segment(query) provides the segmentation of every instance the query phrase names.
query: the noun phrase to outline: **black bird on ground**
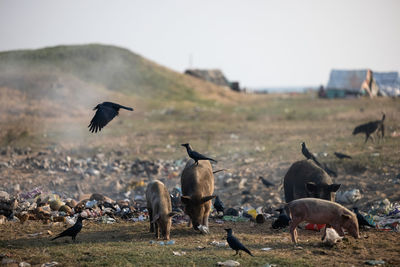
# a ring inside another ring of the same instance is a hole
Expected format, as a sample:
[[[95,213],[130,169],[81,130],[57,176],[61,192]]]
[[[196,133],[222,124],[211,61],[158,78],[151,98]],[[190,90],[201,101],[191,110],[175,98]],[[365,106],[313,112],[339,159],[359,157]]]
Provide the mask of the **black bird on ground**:
[[[289,226],[289,224],[290,218],[284,213],[284,209],[282,208],[277,209],[275,210],[281,213],[279,215],[277,219],[277,220],[274,221],[272,225],[272,228],[275,229],[285,228],[285,227]]]
[[[97,110],[89,125],[87,126],[91,129],[88,130],[92,132],[92,133],[100,131],[105,126],[116,116],[119,114],[119,110],[120,108],[128,110],[133,111],[133,108],[123,106],[115,103],[109,102],[104,102],[102,103],[97,105],[93,110]]]
[[[368,226],[374,228],[376,227],[372,225],[365,219],[365,218],[361,213],[360,215],[358,208],[356,207],[354,207],[353,210],[357,217],[359,228],[361,228],[361,226]]]
[[[224,205],[222,201],[220,199],[218,195],[216,197],[213,205],[217,212],[224,212]]]
[[[180,144],[185,147],[186,147],[187,152],[190,158],[193,158],[191,159],[195,160],[195,164],[198,165],[198,161],[201,160],[209,160],[217,163],[217,161],[211,158],[205,156],[193,150],[192,149],[189,143],[185,143],[187,144]]]
[[[239,251],[242,250],[249,254],[249,255],[253,256],[251,252],[234,236],[231,228],[227,229],[225,229],[227,232],[227,241],[230,247],[231,248],[236,251],[236,256],[239,252],[239,256],[240,255]]]
[[[71,227],[67,229],[52,239],[50,240],[52,241],[61,237],[70,236],[71,236],[73,241],[75,241],[77,234],[81,231],[82,227],[82,221],[84,218],[80,216],[77,219],[76,223]]]
[[[266,187],[274,186],[274,184],[270,182],[261,176],[259,178]]]
[[[352,134],[355,135],[359,133],[365,133],[366,137],[364,144],[365,143],[367,142],[370,137],[372,141],[373,139],[372,135],[376,130],[378,135],[380,131],[381,136],[380,136],[383,140],[384,134],[384,124],[385,116],[384,112],[381,120],[373,121],[363,124],[358,126],[354,129]]]
[[[337,158],[342,159],[346,158],[351,159],[352,159],[352,157],[348,155],[338,152],[334,152],[334,154]]]
[[[313,154],[308,150],[305,144],[305,142],[303,142],[301,143],[302,149],[302,151],[301,149],[303,155],[308,159],[312,159],[318,166],[322,166],[321,165],[317,160]]]

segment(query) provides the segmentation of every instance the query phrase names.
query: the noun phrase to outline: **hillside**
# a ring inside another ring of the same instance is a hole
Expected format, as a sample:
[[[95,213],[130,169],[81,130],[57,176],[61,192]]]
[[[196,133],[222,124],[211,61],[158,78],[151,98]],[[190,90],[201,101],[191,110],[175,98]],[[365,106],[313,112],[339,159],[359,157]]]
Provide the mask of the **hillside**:
[[[26,93],[31,97],[52,96],[62,94],[57,92],[66,87],[72,94],[90,90],[94,93],[100,89],[148,98],[168,100],[179,100],[198,101],[206,98],[210,99],[211,94],[228,96],[233,94],[225,89],[184,75],[173,71],[148,60],[143,57],[123,48],[94,44],[88,45],[61,46],[32,50],[11,51],[0,53],[0,87],[6,87],[19,90]]]

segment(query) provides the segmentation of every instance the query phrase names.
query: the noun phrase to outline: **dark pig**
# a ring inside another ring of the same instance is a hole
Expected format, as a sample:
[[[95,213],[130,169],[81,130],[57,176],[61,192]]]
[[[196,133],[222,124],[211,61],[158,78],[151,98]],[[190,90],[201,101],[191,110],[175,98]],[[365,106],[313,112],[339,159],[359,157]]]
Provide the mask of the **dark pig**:
[[[286,203],[296,199],[310,197],[317,198],[334,201],[335,199],[335,193],[339,188],[341,184],[333,184],[331,178],[325,171],[310,160],[304,160],[293,163],[289,169],[284,178],[284,185],[285,199]]]
[[[359,238],[359,229],[356,215],[348,209],[337,203],[331,201],[315,198],[302,198],[290,202],[285,207],[286,212],[291,219],[289,223],[292,241],[296,244],[297,242],[297,232],[296,227],[303,221],[316,224],[326,224],[332,226],[340,236],[345,236],[342,228],[346,230],[355,238]],[[325,236],[326,227],[323,235]]]
[[[148,184],[146,191],[147,208],[149,212],[150,222],[150,232],[155,232],[156,238],[160,238],[160,231],[161,229],[161,234],[164,239],[169,240],[170,236],[171,222],[171,218],[176,214],[172,210],[171,201],[169,193],[167,189],[163,183],[157,180],[156,180]]]
[[[191,158],[186,164],[181,176],[181,181],[182,195],[181,199],[184,206],[185,213],[190,217],[189,227],[192,223],[194,229],[198,230],[200,225],[206,227],[205,231],[208,232],[208,219],[212,204],[211,200],[217,196],[212,195],[214,191],[214,178],[211,165],[209,161],[199,161],[197,166]]]

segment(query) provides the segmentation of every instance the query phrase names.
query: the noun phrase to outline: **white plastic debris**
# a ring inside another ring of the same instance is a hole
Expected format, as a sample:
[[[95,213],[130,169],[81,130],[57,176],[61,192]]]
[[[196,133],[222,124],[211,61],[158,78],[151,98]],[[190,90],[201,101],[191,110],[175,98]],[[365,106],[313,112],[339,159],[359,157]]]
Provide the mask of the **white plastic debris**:
[[[181,256],[186,255],[186,252],[184,251],[173,251],[173,255],[176,256]]]
[[[261,248],[262,251],[268,251],[273,249],[269,247],[268,247],[264,248]]]
[[[228,261],[221,262],[217,262],[217,265],[220,266],[227,266],[231,267],[232,265],[232,267],[236,266],[240,266],[240,263],[236,261],[232,260],[226,260]]]
[[[209,233],[209,228],[208,227],[204,225],[201,225],[197,228],[199,229],[201,233],[205,234],[209,234],[210,232]]]
[[[339,234],[332,228],[327,228],[326,230],[326,234],[324,239],[323,242],[324,243],[329,245],[333,245],[338,242],[342,240],[343,237],[339,236]]]
[[[42,264],[41,267],[50,267],[58,265],[59,263],[55,261],[51,262],[50,262]]]
[[[336,193],[336,201],[343,204],[352,204],[361,199],[362,197],[362,196],[359,189],[354,189],[347,191],[343,192],[339,191]]]
[[[95,200],[90,201],[86,202],[85,207],[88,208],[93,208],[97,203],[97,201]]]
[[[219,247],[226,247],[228,245],[226,241],[219,241],[221,242],[214,240],[209,244]]]

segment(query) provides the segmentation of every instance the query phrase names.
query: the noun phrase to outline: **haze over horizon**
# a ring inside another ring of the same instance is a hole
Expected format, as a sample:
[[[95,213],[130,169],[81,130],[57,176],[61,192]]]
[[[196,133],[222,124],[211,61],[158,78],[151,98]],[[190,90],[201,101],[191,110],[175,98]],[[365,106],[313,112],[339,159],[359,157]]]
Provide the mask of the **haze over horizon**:
[[[187,67],[211,69],[218,68],[222,70],[229,80],[238,80],[243,87],[254,88],[295,87],[326,85],[331,69],[361,69],[370,68],[375,71],[400,71],[400,51],[398,47],[400,40],[400,19],[397,13],[400,9],[400,1],[393,0],[317,1],[253,1],[249,2],[235,1],[215,1],[209,0],[200,2],[177,0],[155,1],[115,1],[111,4],[107,1],[59,1],[41,0],[32,2],[0,0],[0,34],[2,38],[0,45],[0,51],[43,48],[49,46],[94,43],[109,44],[126,48],[160,64],[182,73]]]

